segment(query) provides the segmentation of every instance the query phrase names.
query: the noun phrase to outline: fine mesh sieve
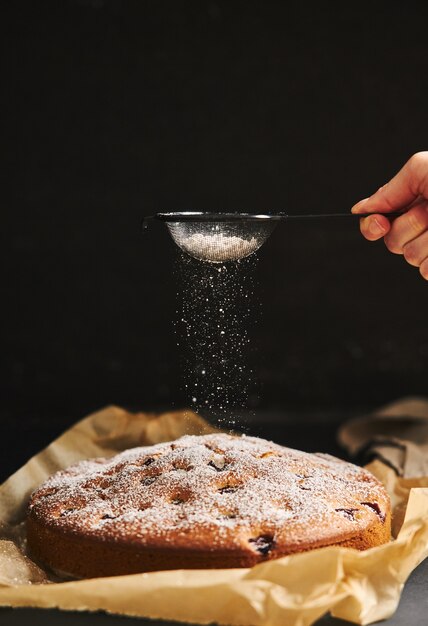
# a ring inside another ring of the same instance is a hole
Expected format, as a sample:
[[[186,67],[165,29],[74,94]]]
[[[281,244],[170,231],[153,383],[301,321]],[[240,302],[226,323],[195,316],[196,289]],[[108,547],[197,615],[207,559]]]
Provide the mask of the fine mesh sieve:
[[[191,221],[179,222],[167,222],[168,229],[174,241],[184,252],[197,259],[216,263],[228,261],[234,261],[248,256],[258,250],[272,232],[276,224],[275,221],[237,221],[213,221],[195,222]]]
[[[232,213],[190,212],[181,212],[159,213],[153,216],[143,218],[142,226],[143,230],[147,229],[148,221],[154,218],[165,222],[174,242],[187,254],[199,260],[214,263],[219,263],[239,260],[252,254],[260,248],[273,231],[278,221],[289,220],[350,217],[354,219],[359,219],[368,215],[346,213],[289,215],[284,213],[266,214]],[[390,213],[386,216],[393,218],[402,213]]]
[[[173,240],[185,253],[199,260],[215,263],[234,261],[244,258],[256,252],[274,230],[277,221],[283,217],[279,215],[257,215],[242,213],[237,214],[229,213],[217,213],[186,212],[182,213],[159,213],[153,217],[165,222]],[[143,220],[143,228],[147,227],[146,220]]]

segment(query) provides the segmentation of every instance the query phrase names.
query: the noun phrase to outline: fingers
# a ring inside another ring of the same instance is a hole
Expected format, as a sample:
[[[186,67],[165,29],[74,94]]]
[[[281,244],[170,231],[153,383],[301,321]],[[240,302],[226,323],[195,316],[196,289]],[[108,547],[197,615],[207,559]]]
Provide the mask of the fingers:
[[[428,256],[428,232],[424,232],[424,233],[404,246],[403,251],[404,257],[409,264],[419,268]]]
[[[361,232],[366,239],[370,241],[375,241],[387,235],[390,230],[391,226],[390,222],[386,216],[380,215],[375,215],[360,219],[360,228]]]
[[[419,270],[420,273],[423,278],[428,281],[428,259],[425,259],[421,264]]]
[[[388,249],[395,254],[402,254],[409,264],[419,268],[420,274],[424,279],[428,281],[428,152],[419,152],[413,156],[391,180],[370,197],[359,202],[352,208],[352,212],[356,214],[366,213],[371,215],[360,220],[360,229],[365,238],[372,242],[383,238]],[[398,211],[404,213],[392,221],[388,220],[387,213]]]
[[[385,243],[387,247],[392,253],[399,254],[403,254],[405,246],[411,242],[420,238],[420,236],[428,230],[428,202],[424,202],[414,207],[401,216],[395,219],[385,237]]]
[[[419,152],[412,156],[398,173],[385,185],[370,197],[358,202],[352,209],[352,213],[384,213],[391,212],[406,208],[416,200],[419,196],[428,197],[428,152]]]

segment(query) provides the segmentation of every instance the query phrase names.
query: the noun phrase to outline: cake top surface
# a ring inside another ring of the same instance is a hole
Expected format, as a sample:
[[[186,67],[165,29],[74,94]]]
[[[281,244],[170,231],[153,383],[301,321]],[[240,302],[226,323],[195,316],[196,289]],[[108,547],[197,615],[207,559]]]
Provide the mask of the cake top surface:
[[[339,534],[350,536],[374,522],[384,521],[389,506],[388,497],[381,483],[366,470],[324,454],[311,454],[283,447],[260,438],[220,434],[185,436],[175,441],[130,449],[108,459],[100,458],[83,461],[53,475],[32,494],[29,505],[29,515],[53,528],[88,537],[127,543],[136,543],[161,548],[209,549],[226,550],[252,547],[262,554],[270,549],[272,543],[321,545]]]

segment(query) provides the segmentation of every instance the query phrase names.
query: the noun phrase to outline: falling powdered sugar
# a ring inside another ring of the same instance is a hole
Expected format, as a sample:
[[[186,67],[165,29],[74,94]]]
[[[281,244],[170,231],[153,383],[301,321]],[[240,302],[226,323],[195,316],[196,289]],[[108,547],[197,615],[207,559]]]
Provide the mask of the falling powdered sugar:
[[[183,365],[182,374],[186,401],[200,414],[211,421],[216,421],[223,427],[234,428],[237,414],[250,410],[257,399],[255,378],[252,365],[254,358],[251,340],[251,328],[258,322],[259,302],[255,296],[255,282],[254,278],[257,259],[253,256],[234,263],[222,264],[201,263],[182,254],[177,263],[179,290],[178,294],[179,304],[176,326],[178,346]]]

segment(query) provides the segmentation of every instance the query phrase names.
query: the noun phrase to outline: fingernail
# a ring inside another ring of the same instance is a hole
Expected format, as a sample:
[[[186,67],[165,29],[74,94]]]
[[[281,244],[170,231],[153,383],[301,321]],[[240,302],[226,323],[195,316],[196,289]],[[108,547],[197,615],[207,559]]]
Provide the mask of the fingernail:
[[[363,208],[363,207],[365,203],[370,199],[368,198],[364,198],[355,205],[352,207],[351,212],[355,214],[357,214],[364,209]]]
[[[369,232],[374,236],[378,236],[382,235],[385,231],[385,229],[376,218],[372,218],[370,219],[369,228]]]

